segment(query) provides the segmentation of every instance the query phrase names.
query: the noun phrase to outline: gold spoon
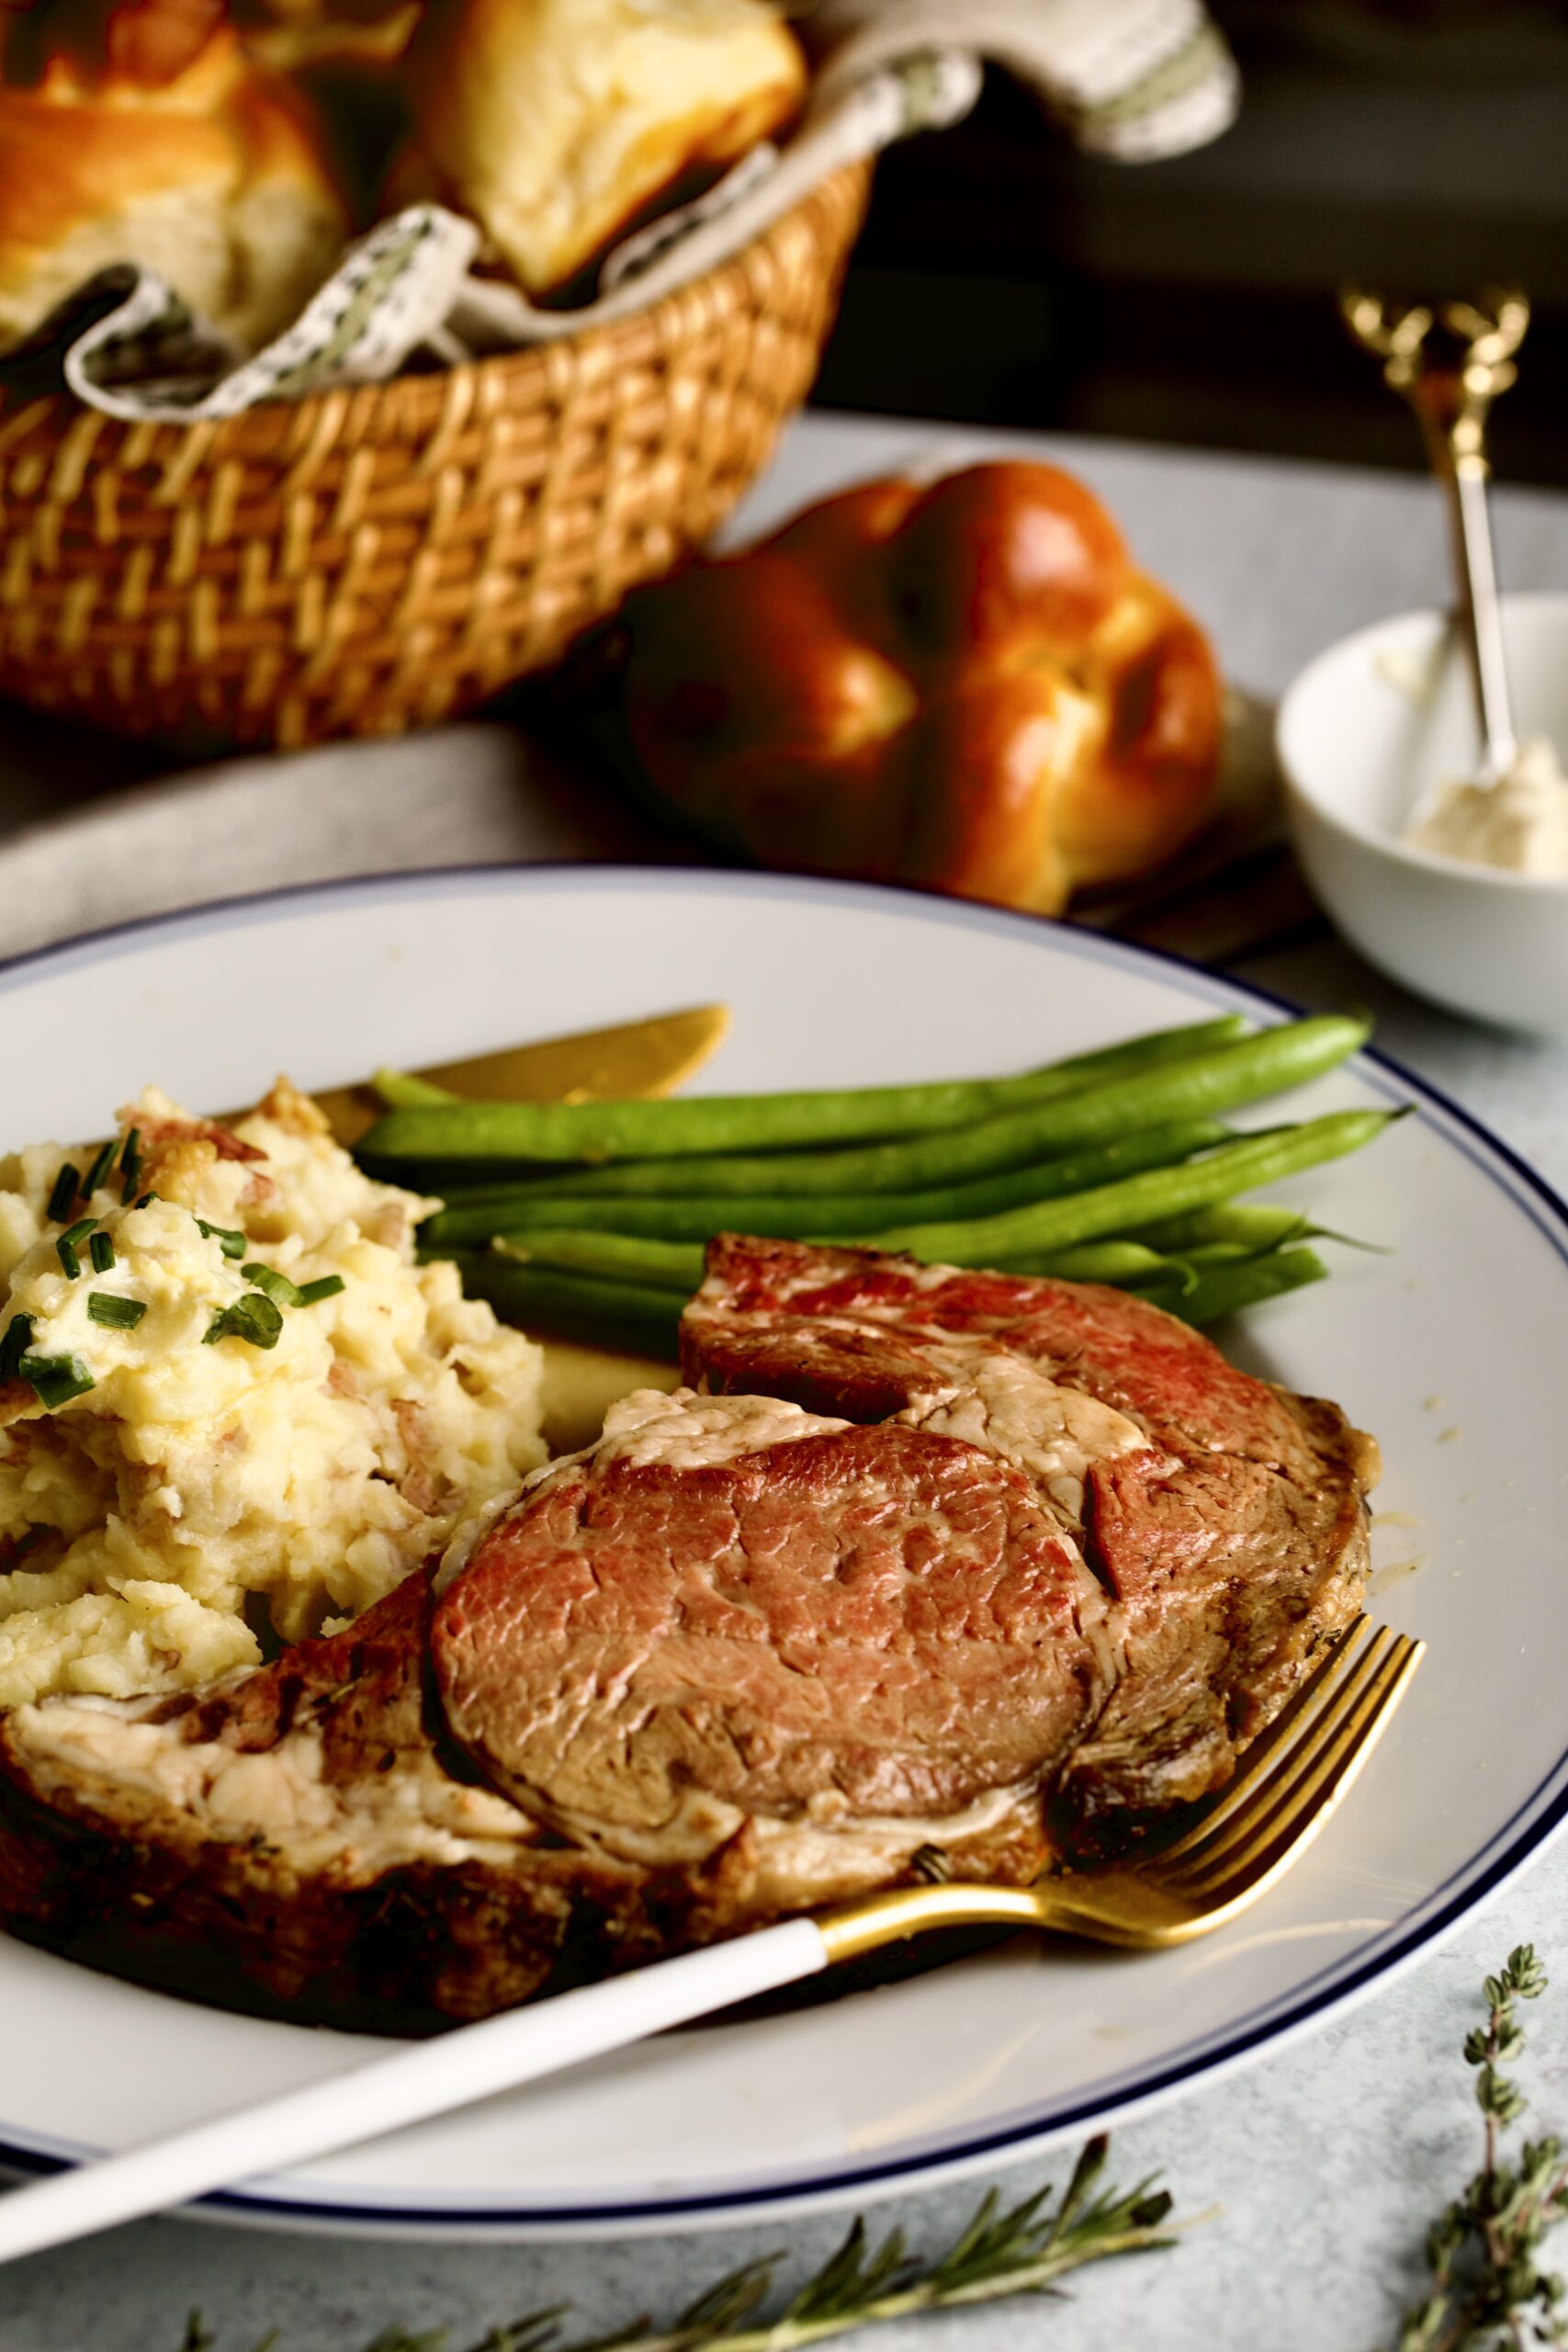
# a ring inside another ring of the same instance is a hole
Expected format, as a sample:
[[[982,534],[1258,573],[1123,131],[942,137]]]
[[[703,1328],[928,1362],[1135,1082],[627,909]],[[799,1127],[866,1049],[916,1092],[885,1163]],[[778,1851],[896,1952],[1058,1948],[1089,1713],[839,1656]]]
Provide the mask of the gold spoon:
[[[1431,465],[1447,495],[1460,613],[1472,676],[1482,742],[1478,784],[1494,786],[1515,767],[1518,748],[1512,716],[1486,490],[1491,469],[1484,441],[1491,403],[1517,378],[1515,356],[1530,321],[1528,299],[1518,290],[1495,290],[1476,302],[1458,300],[1398,308],[1376,293],[1348,288],[1340,295],[1340,312],[1354,339],[1382,361],[1384,381],[1412,406],[1424,433]]]

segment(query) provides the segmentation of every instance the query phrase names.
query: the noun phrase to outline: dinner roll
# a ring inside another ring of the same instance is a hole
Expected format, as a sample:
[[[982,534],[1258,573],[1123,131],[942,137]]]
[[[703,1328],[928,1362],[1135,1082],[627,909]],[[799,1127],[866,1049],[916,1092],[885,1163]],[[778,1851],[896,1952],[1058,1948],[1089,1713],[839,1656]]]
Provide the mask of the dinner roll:
[[[812,509],[760,548],[725,560],[702,562],[628,604],[627,723],[634,751],[654,793],[708,839],[765,865],[906,882],[1052,914],[1080,887],[1124,880],[1168,858],[1200,828],[1214,805],[1221,737],[1221,685],[1205,636],[1166,590],[1134,565],[1112,518],[1087,488],[1054,467],[1006,462],[954,473],[925,488],[901,478],[869,483]]]
[[[228,24],[201,26],[186,0],[155,0],[155,6],[117,9],[91,52],[81,41],[44,55],[38,80],[17,87],[7,51],[7,85],[0,89],[0,348],[17,342],[98,267],[123,260],[158,271],[196,311],[247,351],[285,328],[336,264],[347,232],[347,218],[306,105],[285,82],[250,62]]]
[[[532,295],[558,289],[604,251],[660,197],[711,177],[794,115],[802,96],[806,72],[798,44],[765,0],[437,0],[410,53],[406,82],[415,144],[394,175],[392,192],[399,200],[419,190],[438,194],[479,220],[498,253]]]

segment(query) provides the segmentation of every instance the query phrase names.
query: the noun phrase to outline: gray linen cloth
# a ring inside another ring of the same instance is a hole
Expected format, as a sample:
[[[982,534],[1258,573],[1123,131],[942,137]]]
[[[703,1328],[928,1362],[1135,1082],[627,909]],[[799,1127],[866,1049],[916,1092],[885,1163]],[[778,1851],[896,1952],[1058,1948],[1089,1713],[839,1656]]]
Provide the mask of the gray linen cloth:
[[[434,866],[583,859],[694,863],[694,848],[647,825],[614,790],[575,774],[569,779],[538,745],[502,723],[470,723],[389,743],[333,745],[283,760],[259,755],[78,799],[63,809],[44,817],[39,765],[0,762],[0,959],[103,927],[220,898],[345,876]],[[105,751],[94,742],[95,784],[105,780]]]

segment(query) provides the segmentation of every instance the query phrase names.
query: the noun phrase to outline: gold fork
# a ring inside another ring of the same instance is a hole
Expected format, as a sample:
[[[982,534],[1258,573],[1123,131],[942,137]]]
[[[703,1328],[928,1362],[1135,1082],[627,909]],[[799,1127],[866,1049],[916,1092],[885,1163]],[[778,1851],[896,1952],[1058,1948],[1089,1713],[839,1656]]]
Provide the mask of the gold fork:
[[[1021,1891],[953,1883],[898,1891],[776,1925],[467,2027],[14,2191],[0,2201],[0,2263],[457,2109],[821,1972],[834,1963],[929,1928],[976,1922],[1050,1928],[1140,1948],[1178,1943],[1221,1926],[1259,1897],[1307,1849],[1365,1763],[1418,1664],[1424,1645],[1359,1620],[1338,1640],[1272,1728],[1249,1748],[1235,1779],[1147,1863],[1066,1875]]]
[[[1019,1890],[966,1883],[936,1883],[864,1898],[817,1917],[831,1965],[928,1928],[987,1923],[1050,1929],[1129,1948],[1150,1949],[1182,1943],[1221,1927],[1258,1900],[1302,1855],[1322,1829],[1367,1761],[1424,1655],[1424,1644],[1373,1625],[1361,1614],[1334,1641],[1311,1676],[1275,1721],[1247,1750],[1238,1770],[1217,1794],[1186,1815],[1181,1834],[1136,1864],[1064,1872]]]

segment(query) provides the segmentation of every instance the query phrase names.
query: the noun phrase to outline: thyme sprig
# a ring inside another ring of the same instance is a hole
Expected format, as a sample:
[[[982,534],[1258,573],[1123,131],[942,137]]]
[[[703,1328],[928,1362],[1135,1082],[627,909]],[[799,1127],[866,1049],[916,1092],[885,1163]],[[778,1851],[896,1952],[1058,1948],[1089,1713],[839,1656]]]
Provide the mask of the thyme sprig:
[[[1059,2279],[1097,2261],[1172,2246],[1183,2223],[1168,2224],[1173,2199],[1150,2177],[1129,2190],[1100,2187],[1110,2143],[1101,2135],[1084,2147],[1060,2202],[1052,2210],[1049,2186],[1008,2209],[992,2188],[946,2252],[927,2262],[909,2254],[903,2232],[896,2228],[875,2240],[858,2216],[838,2248],[773,2317],[764,2316],[783,2256],[777,2253],[745,2265],[714,2282],[663,2331],[641,2318],[619,2332],[568,2346],[562,2339],[568,2307],[557,2305],[489,2330],[468,2352],[795,2352],[861,2326],[1021,2296],[1056,2293]],[[449,2331],[410,2333],[395,2326],[375,2336],[364,2352],[450,2352]],[[179,2352],[215,2352],[216,2341],[199,2313],[192,2312]],[[251,2352],[273,2352],[279,2339],[269,2334]]]
[[[1505,2160],[1500,2139],[1524,2112],[1529,2101],[1502,2068],[1517,2060],[1526,2047],[1515,2004],[1538,1998],[1547,1989],[1547,1975],[1530,1945],[1517,1946],[1500,1973],[1484,1980],[1487,2023],[1472,2030],[1462,2046],[1466,2062],[1476,2069],[1475,2096],[1483,2118],[1483,2161],[1464,2192],[1447,2207],[1427,2235],[1431,2290],[1406,2313],[1394,2352],[1527,2352],[1530,2346],[1568,2346],[1563,2280],[1540,2266],[1541,2244],[1551,2228],[1568,2217],[1568,2163],[1557,2136],[1520,2143],[1517,2163]]]

